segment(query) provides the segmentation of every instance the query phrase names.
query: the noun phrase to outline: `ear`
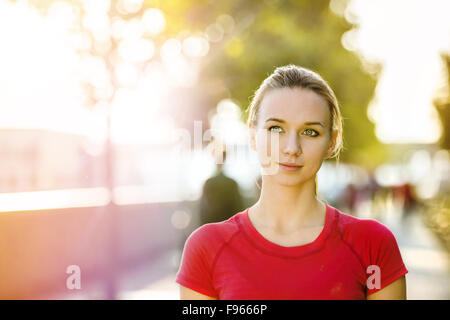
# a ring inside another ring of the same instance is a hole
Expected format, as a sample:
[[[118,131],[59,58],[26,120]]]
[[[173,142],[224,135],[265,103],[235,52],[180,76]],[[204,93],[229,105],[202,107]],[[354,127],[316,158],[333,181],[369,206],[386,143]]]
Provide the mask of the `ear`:
[[[336,144],[338,132],[337,130],[333,130],[332,135],[330,139],[329,146],[326,153],[325,159],[326,159],[330,158],[333,152],[333,150]]]
[[[256,151],[256,128],[251,124],[248,125],[249,129],[249,140],[250,146],[252,150]]]

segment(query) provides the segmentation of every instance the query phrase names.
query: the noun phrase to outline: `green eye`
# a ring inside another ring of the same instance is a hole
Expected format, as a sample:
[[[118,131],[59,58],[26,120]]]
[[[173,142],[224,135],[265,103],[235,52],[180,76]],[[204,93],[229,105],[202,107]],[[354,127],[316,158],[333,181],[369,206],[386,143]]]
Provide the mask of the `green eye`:
[[[267,129],[271,132],[275,132],[278,133],[282,131],[282,128],[279,126],[272,126]]]
[[[315,137],[313,136],[318,136],[318,132],[312,129],[306,129],[304,132],[309,136]]]

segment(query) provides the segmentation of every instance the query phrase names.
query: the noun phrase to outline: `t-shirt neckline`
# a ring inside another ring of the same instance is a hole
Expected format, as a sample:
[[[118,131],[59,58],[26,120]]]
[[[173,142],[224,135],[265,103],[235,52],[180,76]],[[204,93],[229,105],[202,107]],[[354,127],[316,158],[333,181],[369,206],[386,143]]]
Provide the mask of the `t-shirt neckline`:
[[[330,233],[335,219],[335,209],[326,203],[326,211],[325,222],[321,232],[316,239],[309,243],[297,246],[286,247],[286,246],[279,245],[267,239],[258,232],[252,223],[248,215],[249,207],[244,211],[239,220],[239,223],[247,238],[255,247],[264,252],[273,255],[285,257],[298,257],[321,249],[324,244],[326,239]]]

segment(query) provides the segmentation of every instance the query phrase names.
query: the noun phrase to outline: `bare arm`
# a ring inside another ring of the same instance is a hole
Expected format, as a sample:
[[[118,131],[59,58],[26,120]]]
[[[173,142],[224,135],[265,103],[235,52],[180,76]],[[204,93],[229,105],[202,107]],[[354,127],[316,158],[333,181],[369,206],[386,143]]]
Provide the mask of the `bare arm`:
[[[188,288],[180,285],[180,299],[183,300],[216,300],[218,299],[205,295],[204,295]]]
[[[390,284],[384,288],[372,294],[367,296],[367,300],[406,300],[406,277],[404,276]]]

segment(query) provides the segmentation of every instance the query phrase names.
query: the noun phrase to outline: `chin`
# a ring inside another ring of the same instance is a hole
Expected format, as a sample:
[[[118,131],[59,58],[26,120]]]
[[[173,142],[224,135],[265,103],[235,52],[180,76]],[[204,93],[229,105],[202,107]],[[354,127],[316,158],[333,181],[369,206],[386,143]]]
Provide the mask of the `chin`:
[[[314,176],[309,177],[309,178],[302,175],[294,175],[288,176],[282,173],[278,173],[278,174],[273,175],[268,178],[269,183],[288,187],[294,187],[302,185],[311,180],[314,180]]]
[[[280,177],[276,178],[275,177],[274,181],[276,184],[288,187],[292,187],[299,186],[305,183],[308,180],[303,179],[295,178],[297,179],[292,178]]]

